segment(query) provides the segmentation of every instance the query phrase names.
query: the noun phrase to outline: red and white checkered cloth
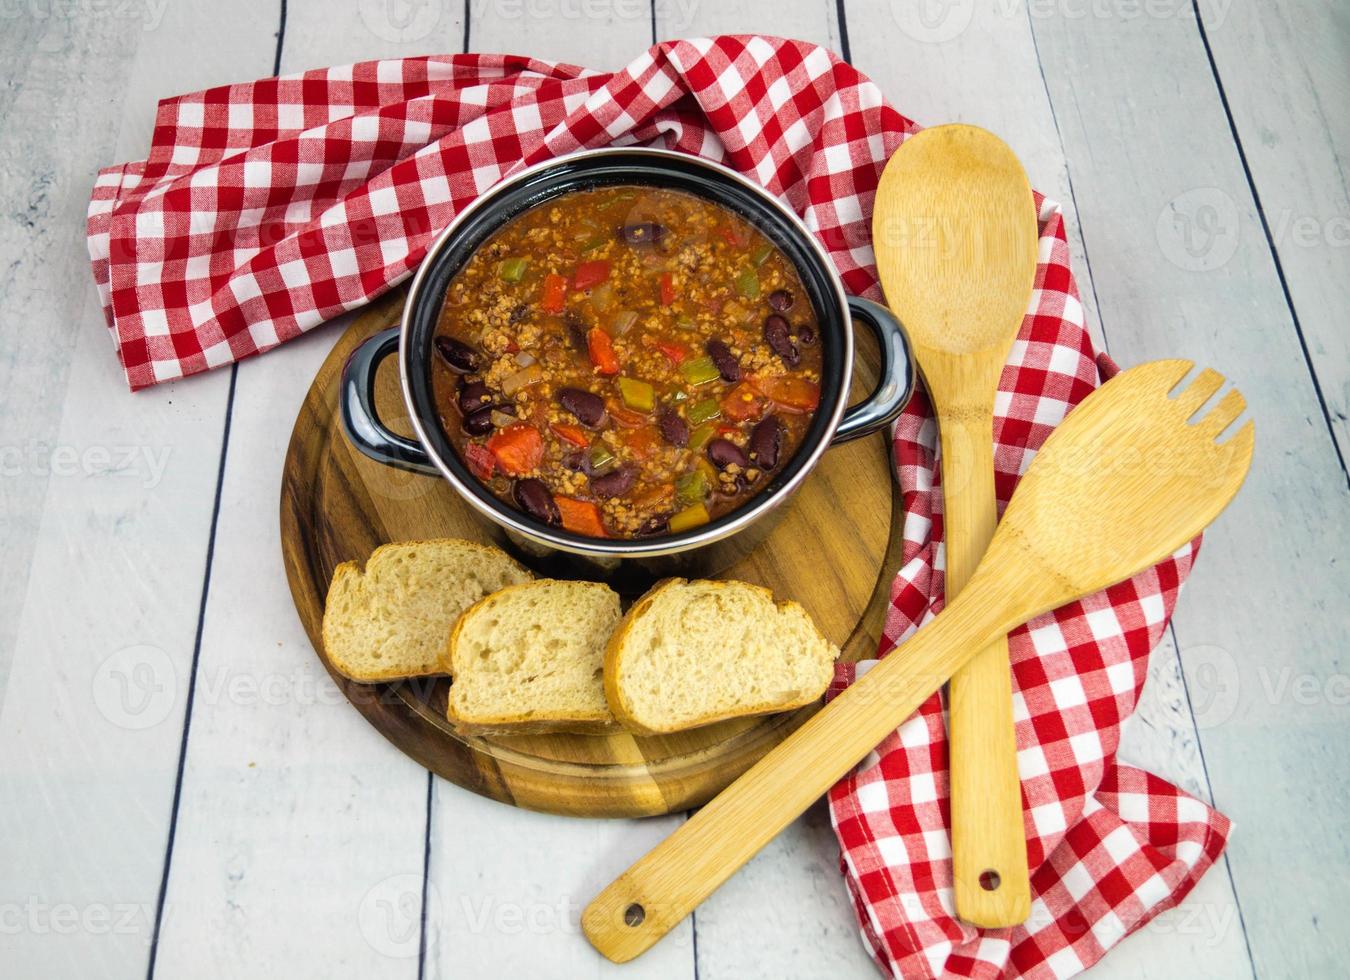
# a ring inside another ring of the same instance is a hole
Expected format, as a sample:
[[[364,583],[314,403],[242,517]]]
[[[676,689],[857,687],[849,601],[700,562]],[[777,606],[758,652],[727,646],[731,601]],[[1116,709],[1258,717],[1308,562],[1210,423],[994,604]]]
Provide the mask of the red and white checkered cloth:
[[[94,189],[87,226],[94,272],[119,356],[132,389],[203,371],[268,349],[378,295],[410,275],[433,237],[465,203],[514,169],[582,147],[654,143],[717,159],[751,176],[791,205],[825,244],[851,292],[877,295],[868,214],[884,161],[916,126],[887,105],[873,83],[820,47],[769,37],[721,37],[662,43],[612,75],[512,56],[472,55],[370,62],[208,90],[161,103],[148,159],[103,170]],[[831,793],[830,802],[864,939],[883,969],[898,976],[1074,975],[1131,930],[1180,899],[1221,852],[1229,823],[1212,809],[1153,776],[1114,763],[1120,723],[1132,712],[1145,677],[1148,652],[1163,629],[1194,553],[1190,547],[1152,571],[1019,630],[1012,638],[1019,750],[1036,903],[1030,923],[1011,931],[966,928],[952,917],[943,719],[936,696]],[[1061,213],[1042,200],[1041,264],[1032,305],[1002,382],[996,421],[998,489],[1004,502],[1044,436],[1097,384],[1098,371],[1069,269]],[[936,433],[921,395],[897,425],[895,449],[904,496],[906,548],[881,653],[938,610],[942,592]]]

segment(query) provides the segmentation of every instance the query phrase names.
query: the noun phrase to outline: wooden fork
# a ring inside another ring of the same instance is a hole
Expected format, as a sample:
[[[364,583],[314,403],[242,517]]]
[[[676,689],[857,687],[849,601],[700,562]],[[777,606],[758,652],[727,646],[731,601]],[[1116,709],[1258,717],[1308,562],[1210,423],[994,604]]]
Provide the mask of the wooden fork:
[[[589,941],[610,960],[624,963],[648,949],[898,726],[978,650],[1036,616],[1103,589],[1161,561],[1200,533],[1234,497],[1249,467],[1255,438],[1249,421],[1221,445],[1215,442],[1244,409],[1243,397],[1234,389],[1198,422],[1189,421],[1223,384],[1223,376],[1207,369],[1174,398],[1168,395],[1192,369],[1191,361],[1169,360],[1147,363],[1121,373],[1084,400],[1048,438],[1021,481],[983,559],[963,591],[937,617],[825,707],[604,890],[584,911],[581,924]]]

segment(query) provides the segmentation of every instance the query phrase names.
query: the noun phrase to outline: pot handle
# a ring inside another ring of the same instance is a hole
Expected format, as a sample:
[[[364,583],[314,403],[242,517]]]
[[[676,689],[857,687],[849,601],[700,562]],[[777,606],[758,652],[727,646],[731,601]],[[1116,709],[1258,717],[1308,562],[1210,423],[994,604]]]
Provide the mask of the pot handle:
[[[375,408],[374,390],[377,368],[382,361],[397,350],[400,336],[400,327],[391,327],[365,340],[349,357],[343,368],[339,398],[342,424],[347,437],[353,446],[366,456],[378,462],[419,473],[437,475],[438,471],[421,445],[388,429],[380,419]]]
[[[837,444],[870,434],[888,425],[896,419],[907,403],[914,389],[914,369],[908,341],[900,322],[888,308],[866,299],[850,296],[847,301],[854,323],[861,322],[870,328],[876,336],[880,347],[881,361],[878,385],[865,400],[847,409],[830,444]]]

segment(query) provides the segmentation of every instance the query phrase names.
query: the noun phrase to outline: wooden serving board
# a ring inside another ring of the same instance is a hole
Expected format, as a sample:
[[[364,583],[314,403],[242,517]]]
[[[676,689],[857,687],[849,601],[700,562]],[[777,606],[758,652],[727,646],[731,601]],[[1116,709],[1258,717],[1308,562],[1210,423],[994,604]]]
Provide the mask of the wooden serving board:
[[[493,799],[536,810],[586,816],[633,817],[685,810],[709,800],[814,712],[815,706],[784,715],[734,720],[683,733],[659,737],[551,735],[465,737],[454,732],[444,717],[449,679],[432,678],[377,685],[352,683],[334,670],[323,652],[320,622],[333,569],[344,560],[364,560],[380,543],[448,536],[499,544],[492,532],[443,479],[399,471],[367,459],[351,447],[341,429],[337,398],[342,366],[355,347],[368,336],[398,321],[404,295],[400,290],[365,311],[342,336],[315,377],[294,427],[283,472],[280,518],[283,554],[294,602],[316,652],[355,708],[405,754],[448,780]],[[890,581],[900,562],[899,501],[891,478],[886,440],[880,434],[829,450],[791,503],[788,512],[756,551],[721,575],[758,584],[801,603],[849,661],[873,655],[888,604]],[[393,429],[412,434],[398,388],[396,359],[390,357],[379,371],[377,404]],[[859,398],[875,380],[875,348],[861,334],[853,397]]]

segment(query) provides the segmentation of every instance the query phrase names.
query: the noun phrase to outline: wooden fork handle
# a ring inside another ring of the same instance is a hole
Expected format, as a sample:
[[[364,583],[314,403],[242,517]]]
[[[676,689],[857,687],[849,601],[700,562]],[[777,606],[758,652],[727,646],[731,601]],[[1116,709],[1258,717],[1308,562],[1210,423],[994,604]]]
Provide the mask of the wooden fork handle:
[[[610,960],[623,963],[646,951],[902,723],[984,644],[1019,621],[1011,612],[1017,599],[986,598],[957,615],[955,608],[936,618],[822,709],[597,896],[583,912],[581,925],[589,941]]]
[[[1011,676],[1006,636],[1002,636],[984,648],[952,677],[949,694],[950,796],[956,913],[961,920],[984,927],[1005,927],[1023,923],[1030,913],[1030,891],[1012,709]],[[946,595],[949,602],[965,587],[993,537],[997,519],[993,458],[992,414],[974,411],[946,416],[939,412],[942,461]]]

